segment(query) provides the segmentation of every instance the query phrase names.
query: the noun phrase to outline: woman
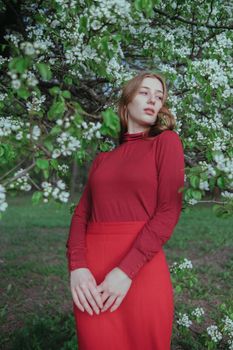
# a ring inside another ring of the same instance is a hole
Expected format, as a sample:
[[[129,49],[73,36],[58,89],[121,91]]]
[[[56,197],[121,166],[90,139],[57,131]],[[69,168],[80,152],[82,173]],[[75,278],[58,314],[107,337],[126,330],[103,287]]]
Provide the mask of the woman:
[[[124,86],[118,108],[121,125],[121,130],[118,147],[108,152],[99,153],[93,161],[86,186],[72,217],[67,245],[67,253],[70,275],[70,282],[79,348],[81,350],[170,350],[174,314],[173,293],[169,269],[163,249],[163,245],[170,238],[179,218],[182,206],[182,194],[181,190],[184,185],[184,158],[182,142],[174,130],[175,120],[165,104],[167,93],[164,78],[158,74],[142,71]]]

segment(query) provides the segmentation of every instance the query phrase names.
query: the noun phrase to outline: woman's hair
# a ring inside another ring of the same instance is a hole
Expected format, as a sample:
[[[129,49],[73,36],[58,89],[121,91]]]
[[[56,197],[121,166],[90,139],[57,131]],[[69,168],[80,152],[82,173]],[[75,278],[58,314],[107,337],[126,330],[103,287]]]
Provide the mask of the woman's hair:
[[[176,124],[175,118],[169,109],[166,105],[167,93],[167,89],[164,77],[160,74],[147,71],[143,71],[128,81],[123,87],[121,95],[119,99],[118,106],[118,114],[120,118],[120,125],[119,144],[123,143],[123,135],[127,130],[127,119],[128,115],[127,110],[127,105],[131,102],[138,91],[144,78],[148,77],[157,78],[161,82],[163,87],[163,91],[162,106],[158,113],[156,121],[150,128],[147,134],[147,137],[152,137],[159,134],[165,130],[170,129],[168,130],[173,130]]]

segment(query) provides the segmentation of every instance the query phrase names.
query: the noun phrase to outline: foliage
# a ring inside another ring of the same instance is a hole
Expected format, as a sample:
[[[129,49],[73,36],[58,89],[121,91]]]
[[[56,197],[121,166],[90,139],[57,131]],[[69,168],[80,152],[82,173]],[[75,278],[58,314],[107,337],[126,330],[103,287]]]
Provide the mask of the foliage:
[[[71,168],[74,161],[80,165],[91,159],[96,151],[109,151],[116,146],[119,129],[119,121],[116,108],[120,90],[124,83],[142,69],[160,72],[165,76],[169,91],[168,105],[178,121],[176,129],[184,144],[186,167],[186,185],[184,189],[184,208],[204,201],[206,193],[211,195],[210,203],[220,204],[215,210],[217,215],[230,216],[233,211],[233,160],[232,87],[232,7],[227,1],[183,1],[139,0],[134,1],[118,0],[59,0],[35,2],[25,0],[0,3],[1,18],[12,18],[2,22],[4,37],[0,47],[0,68],[2,75],[0,86],[0,169],[0,214],[7,209],[7,195],[16,194],[20,191],[37,191],[32,200],[46,202],[53,198],[63,203],[68,201]],[[218,193],[222,193],[223,200],[218,199]]]

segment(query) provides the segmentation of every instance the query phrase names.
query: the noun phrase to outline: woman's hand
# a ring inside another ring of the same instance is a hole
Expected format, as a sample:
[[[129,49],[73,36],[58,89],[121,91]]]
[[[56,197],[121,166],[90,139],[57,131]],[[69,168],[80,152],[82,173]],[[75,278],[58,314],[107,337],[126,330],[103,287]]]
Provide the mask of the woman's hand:
[[[87,268],[79,268],[70,272],[70,283],[71,291],[74,302],[81,311],[85,310],[91,315],[93,315],[93,312],[90,306],[91,305],[95,312],[99,315],[99,307],[102,309],[103,305],[99,291],[98,293],[96,281],[90,270]]]
[[[104,281],[100,284],[97,287],[98,292],[103,292],[102,297],[102,303],[104,303],[106,299],[108,299],[106,303],[102,309],[101,312],[106,311],[113,303],[113,305],[110,310],[110,312],[114,311],[115,310],[119,307],[127,293],[129,289],[132,282],[132,279],[129,278],[127,274],[122,271],[121,269],[116,267],[108,273],[105,277]]]

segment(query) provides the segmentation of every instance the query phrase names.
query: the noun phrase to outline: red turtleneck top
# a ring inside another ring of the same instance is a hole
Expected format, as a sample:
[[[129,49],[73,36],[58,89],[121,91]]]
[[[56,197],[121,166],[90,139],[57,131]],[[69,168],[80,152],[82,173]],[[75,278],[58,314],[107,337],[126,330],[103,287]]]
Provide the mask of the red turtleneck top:
[[[88,222],[111,221],[147,221],[138,234],[132,246],[117,267],[121,269],[132,279],[136,276],[142,266],[153,258],[171,236],[180,216],[182,205],[182,193],[178,190],[184,186],[184,157],[182,143],[176,131],[166,130],[160,134],[146,140],[142,139],[143,131],[131,134],[125,133],[121,144],[109,152],[102,152],[97,155],[92,163],[84,190],[78,204],[75,209],[71,221],[69,235],[66,245],[69,271],[82,267],[87,267],[86,256],[85,234]]]

